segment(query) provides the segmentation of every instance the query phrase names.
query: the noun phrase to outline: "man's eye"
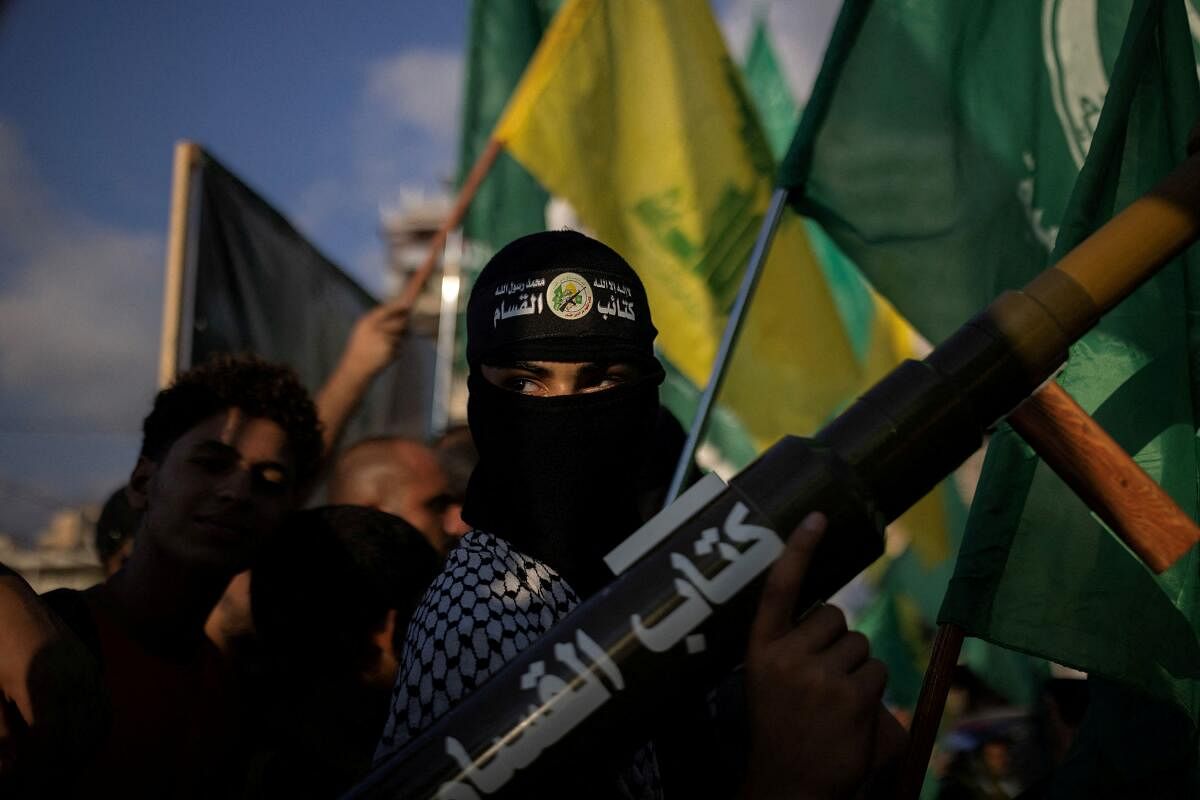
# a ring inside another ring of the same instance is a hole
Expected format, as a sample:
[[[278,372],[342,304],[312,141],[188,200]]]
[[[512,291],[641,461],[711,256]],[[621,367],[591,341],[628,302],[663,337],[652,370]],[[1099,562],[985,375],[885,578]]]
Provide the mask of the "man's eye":
[[[511,376],[504,381],[503,387],[508,390],[524,394],[538,394],[540,391],[540,386],[536,381],[526,377],[516,376]]]
[[[609,388],[629,382],[635,379],[638,375],[637,369],[627,364],[622,363],[607,366],[604,370],[595,388],[600,389]]]
[[[285,471],[277,467],[265,467],[255,471],[256,482],[264,489],[270,492],[275,493],[284,491],[288,486],[288,477]]]
[[[433,513],[440,514],[444,512],[453,501],[453,498],[447,494],[441,494],[427,500],[425,504],[426,509]]]
[[[230,459],[222,456],[209,454],[211,455],[199,455],[195,456],[190,459],[192,463],[207,472],[215,474],[222,472],[228,469],[231,463]]]
[[[604,374],[603,382],[607,385],[612,385],[619,384],[629,381],[630,377],[629,373],[623,370],[609,370]]]

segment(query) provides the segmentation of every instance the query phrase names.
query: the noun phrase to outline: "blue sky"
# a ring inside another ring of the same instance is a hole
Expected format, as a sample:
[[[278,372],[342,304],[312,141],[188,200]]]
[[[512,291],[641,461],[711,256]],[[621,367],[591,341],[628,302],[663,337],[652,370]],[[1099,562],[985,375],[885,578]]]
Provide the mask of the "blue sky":
[[[153,396],[161,319],[162,278],[173,142],[184,137],[199,142],[275,204],[311,240],[373,292],[384,288],[383,247],[378,236],[379,212],[410,193],[436,192],[453,173],[468,1],[418,2],[367,0],[338,4],[314,0],[178,3],[13,0],[0,4],[0,247],[0,532],[27,539],[56,505],[99,501],[125,478],[136,454],[138,426]],[[835,12],[836,0],[771,5],[772,33],[795,90],[805,93]],[[713,5],[735,51],[747,40],[755,1],[721,0]]]

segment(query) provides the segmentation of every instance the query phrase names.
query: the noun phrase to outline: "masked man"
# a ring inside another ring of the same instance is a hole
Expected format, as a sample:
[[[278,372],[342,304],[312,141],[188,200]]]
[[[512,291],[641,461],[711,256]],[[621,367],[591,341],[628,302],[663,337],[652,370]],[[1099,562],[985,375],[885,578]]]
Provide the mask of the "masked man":
[[[410,622],[391,712],[375,758],[399,749],[611,579],[601,558],[642,523],[638,508],[640,467],[650,458],[663,368],[652,352],[655,333],[644,288],[632,268],[613,249],[574,231],[555,231],[520,238],[499,251],[480,274],[467,305],[468,418],[480,459],[471,477],[462,517],[472,527],[430,588]],[[643,747],[632,765],[609,783],[590,788],[598,796],[652,797],[661,794],[653,748]],[[820,647],[847,636],[841,614],[830,609]],[[839,658],[852,671],[868,662],[865,640]],[[872,715],[883,687],[881,674],[864,707]]]

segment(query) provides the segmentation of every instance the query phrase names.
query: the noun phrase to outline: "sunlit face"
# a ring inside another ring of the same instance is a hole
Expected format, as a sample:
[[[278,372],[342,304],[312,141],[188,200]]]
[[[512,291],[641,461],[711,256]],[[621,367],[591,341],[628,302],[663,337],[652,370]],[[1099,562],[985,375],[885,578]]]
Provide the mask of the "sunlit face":
[[[272,420],[247,416],[236,407],[211,416],[175,440],[159,463],[141,457],[130,481],[130,500],[146,510],[141,532],[184,563],[232,574],[245,568],[262,542],[273,533],[282,517],[295,504],[295,470],[284,430]]]
[[[482,365],[482,374],[492,384],[508,390],[532,396],[551,397],[588,393],[605,390],[634,380],[640,376],[640,369],[628,362],[583,362],[519,361],[507,366]]]
[[[392,475],[388,481],[388,489],[376,507],[403,519],[417,529],[438,552],[446,553],[454,542],[443,528],[443,515],[450,500],[446,478],[432,451],[428,448],[406,443],[402,452],[398,452],[396,457],[405,459],[405,468]]]

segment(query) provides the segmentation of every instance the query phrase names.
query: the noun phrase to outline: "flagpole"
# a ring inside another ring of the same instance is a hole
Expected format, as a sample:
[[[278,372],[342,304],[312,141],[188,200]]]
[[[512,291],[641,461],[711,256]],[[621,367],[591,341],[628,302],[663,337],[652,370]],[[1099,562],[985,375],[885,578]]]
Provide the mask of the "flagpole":
[[[893,788],[895,800],[915,800],[920,794],[932,750],[940,724],[965,634],[963,628],[954,624],[943,624],[938,627],[932,647],[930,662],[925,674],[922,687],[909,730],[908,744]]]
[[[686,442],[682,451],[666,497],[665,505],[669,505],[678,497],[688,476],[699,441],[724,377],[728,360],[744,319],[745,313],[765,263],[770,244],[786,206],[789,190],[778,187],[773,193],[723,334],[705,390],[700,398]]]
[[[435,268],[439,255],[444,247],[450,232],[460,224],[484,179],[502,150],[503,144],[499,139],[492,137],[488,141],[464,181],[452,209],[431,240],[426,257],[418,269],[414,271],[401,292],[399,303],[404,306],[411,307]]]
[[[460,270],[463,247],[462,235],[456,235],[450,241],[443,267],[440,308],[435,361],[432,416],[430,428],[435,435],[443,434],[448,427],[452,389],[452,377],[454,355],[455,333],[460,294]]]
[[[184,296],[185,290],[193,173],[200,160],[200,147],[192,142],[184,140],[175,143],[171,200],[165,270],[163,315],[158,376],[159,387],[165,387],[173,380],[180,367],[180,346],[183,333]]]
[[[1200,529],[1161,487],[1140,468],[1112,437],[1085,412],[1068,393],[1056,383],[1050,382],[1007,417],[1007,421],[1034,450],[1101,519],[1157,574],[1161,574],[1200,541]]]

